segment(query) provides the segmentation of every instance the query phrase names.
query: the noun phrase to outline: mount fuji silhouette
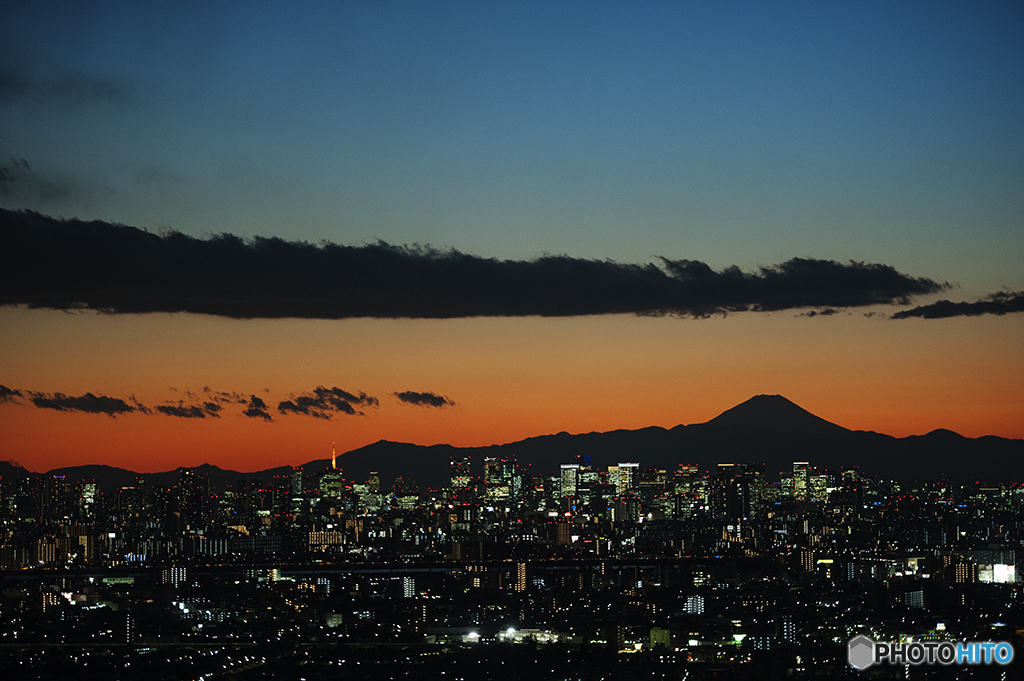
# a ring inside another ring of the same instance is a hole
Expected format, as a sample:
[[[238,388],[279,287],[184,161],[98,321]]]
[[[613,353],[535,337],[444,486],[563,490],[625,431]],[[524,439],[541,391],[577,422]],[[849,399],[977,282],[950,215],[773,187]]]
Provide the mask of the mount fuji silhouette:
[[[622,462],[638,462],[643,468],[654,467],[671,471],[681,464],[696,464],[703,470],[713,470],[718,463],[746,463],[760,466],[768,480],[791,468],[794,461],[806,461],[817,468],[837,471],[853,467],[870,476],[905,480],[1024,481],[1024,440],[994,437],[968,438],[943,428],[924,435],[898,438],[869,431],[852,431],[819,417],[779,395],[757,395],[705,423],[578,434],[561,433],[530,438],[517,442],[483,447],[425,446],[384,440],[338,455],[338,464],[347,480],[366,481],[371,471],[379,473],[382,486],[388,490],[396,476],[436,489],[449,486],[451,458],[469,458],[477,475],[482,473],[484,458],[511,458],[532,475],[551,475],[562,463],[585,463],[602,468]],[[133,483],[136,473],[107,466],[77,466],[47,472],[74,479],[95,479],[103,490]],[[215,488],[234,484],[241,478],[257,477],[269,482],[274,476],[290,474],[288,465],[246,474],[204,464],[201,471]],[[174,485],[179,470],[144,475],[151,484]],[[308,474],[318,475],[330,466],[330,459],[318,459],[300,466]],[[33,473],[12,467],[0,473],[15,478]]]
[[[709,421],[705,425],[727,428],[732,427],[749,427],[775,431],[814,433],[829,433],[834,434],[851,432],[846,429],[819,417],[805,410],[781,395],[758,395],[726,411]]]

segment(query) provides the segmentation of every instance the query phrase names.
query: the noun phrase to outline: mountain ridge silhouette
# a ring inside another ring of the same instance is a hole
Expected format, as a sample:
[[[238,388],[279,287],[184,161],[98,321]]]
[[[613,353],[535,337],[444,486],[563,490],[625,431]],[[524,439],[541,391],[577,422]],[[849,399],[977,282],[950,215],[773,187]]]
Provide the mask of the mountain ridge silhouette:
[[[792,461],[806,461],[821,469],[859,468],[866,475],[901,479],[1004,480],[1024,478],[1024,440],[987,436],[972,439],[942,428],[924,434],[899,438],[871,431],[854,431],[822,419],[780,395],[757,395],[703,423],[664,428],[659,426],[573,434],[565,432],[535,436],[511,443],[461,448],[447,444],[423,445],[381,440],[337,456],[344,478],[360,482],[377,471],[386,490],[398,475],[426,487],[441,488],[449,485],[451,458],[469,457],[475,474],[482,475],[484,458],[513,458],[531,475],[555,474],[562,463],[587,463],[600,468],[626,461],[670,471],[680,464],[696,464],[706,471],[723,462],[759,464],[769,480],[792,467]],[[49,471],[45,475],[64,475],[70,479],[95,479],[103,490],[134,484],[136,476],[150,484],[173,486],[181,470],[144,474],[102,465],[63,467]],[[291,474],[292,466],[280,466],[253,472],[238,472],[203,463],[201,471],[209,475],[211,486],[222,488],[244,479],[259,478],[268,484],[274,476]],[[330,459],[312,460],[300,466],[307,475],[318,475],[330,467]]]

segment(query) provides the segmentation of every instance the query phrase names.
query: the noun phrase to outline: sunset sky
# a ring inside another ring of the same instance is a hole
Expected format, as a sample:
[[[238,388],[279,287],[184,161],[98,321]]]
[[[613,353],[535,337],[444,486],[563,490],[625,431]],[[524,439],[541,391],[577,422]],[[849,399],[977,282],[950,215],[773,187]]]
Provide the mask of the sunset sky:
[[[544,434],[700,423],[757,394],[778,394],[843,427],[907,436],[945,427],[967,436],[1024,437],[1024,9],[1020,2],[921,3],[575,2],[74,3],[6,3],[0,31],[0,457],[36,471],[99,462],[147,473],[206,462],[241,471],[300,464],[382,440],[486,446]]]

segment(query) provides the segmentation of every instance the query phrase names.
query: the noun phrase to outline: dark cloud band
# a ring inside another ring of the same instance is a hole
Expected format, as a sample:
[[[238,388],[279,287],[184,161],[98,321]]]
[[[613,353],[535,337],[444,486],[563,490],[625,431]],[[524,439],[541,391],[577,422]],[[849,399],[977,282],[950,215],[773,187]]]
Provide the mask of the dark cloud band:
[[[357,395],[348,392],[336,387],[328,388],[319,385],[313,392],[292,397],[291,399],[282,401],[278,404],[278,411],[282,414],[292,413],[312,416],[323,419],[330,419],[336,413],[342,413],[350,415],[363,415],[356,407],[360,406],[378,406],[378,400],[361,392]]]
[[[64,411],[76,411],[88,413],[106,414],[112,417],[137,411],[149,411],[140,405],[130,405],[122,399],[88,393],[78,397],[70,396],[58,392],[53,394],[39,393],[30,393],[30,400],[36,407]]]
[[[429,392],[404,391],[392,393],[395,397],[404,403],[419,406],[442,408],[448,406],[455,406],[455,402],[446,397]]]
[[[242,412],[244,416],[251,418],[259,418],[268,421],[272,421],[273,419],[269,412],[268,405],[261,398],[251,395],[246,409]]]
[[[898,312],[892,315],[892,319],[904,319],[915,317],[930,319],[935,319],[962,316],[1001,315],[1017,312],[1024,312],[1024,291],[1017,292],[1002,292],[991,294],[982,300],[974,302],[953,302],[946,300],[941,300],[934,303]]]
[[[20,390],[8,388],[9,387],[0,384],[0,403],[5,402],[18,402],[23,395],[22,391]]]
[[[170,401],[150,409],[132,396],[128,400],[90,393],[77,397],[58,392],[46,393],[14,389],[0,384],[0,403],[20,404],[25,399],[35,407],[60,411],[106,414],[112,417],[129,413],[156,414],[178,418],[191,419],[220,418],[226,403],[243,405],[241,416],[274,421],[267,403],[255,395],[244,398],[238,393],[222,392],[204,388],[202,393],[212,399],[198,400],[193,392],[186,391],[191,400]],[[278,413],[306,415],[328,420],[336,413],[362,415],[361,407],[379,407],[377,398],[362,393],[354,394],[336,387],[328,388],[319,386],[311,392],[295,395],[278,403]],[[425,400],[448,400],[429,393],[403,393]]]
[[[797,258],[750,274],[733,267],[717,272],[701,261],[661,259],[659,264],[630,264],[556,256],[520,261],[488,259],[448,250],[375,244],[356,247],[288,242],[275,238],[240,239],[227,234],[204,240],[176,233],[160,236],[136,228],[100,222],[63,221],[30,212],[0,211],[0,303],[59,309],[91,309],[109,313],[188,312],[239,318],[450,318],[484,316],[572,316],[623,313],[703,316],[725,312],[847,307],[908,302],[912,296],[940,291],[948,285],[902,274],[889,265]]]
[[[166,415],[181,418],[204,418],[208,417],[219,418],[219,413],[222,408],[220,405],[212,402],[205,402],[201,404],[185,404],[182,400],[174,404],[159,405],[155,407],[156,411]]]

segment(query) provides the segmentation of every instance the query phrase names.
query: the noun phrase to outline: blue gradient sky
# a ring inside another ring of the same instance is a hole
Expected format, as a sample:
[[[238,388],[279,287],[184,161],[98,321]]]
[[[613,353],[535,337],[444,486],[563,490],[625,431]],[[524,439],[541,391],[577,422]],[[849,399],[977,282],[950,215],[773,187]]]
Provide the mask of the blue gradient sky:
[[[984,289],[1018,285],[1024,196],[1024,10],[1019,3],[656,3],[223,3],[123,4],[42,2],[7,6],[2,31],[3,68],[24,90],[8,87],[0,113],[2,154],[28,160],[36,174],[67,186],[64,195],[33,201],[39,210],[198,234],[218,232],[355,243],[378,239],[447,245],[485,255],[523,257],[549,252],[644,262],[654,254],[705,259],[713,266],[771,264],[796,255],[891,262],[909,271]],[[26,208],[31,196],[7,205]]]
[[[226,232],[316,242],[430,244],[498,258],[528,258],[547,253],[644,263],[659,255],[751,269],[799,256],[886,263],[904,272],[956,285],[940,297],[969,301],[1001,289],[1024,290],[1024,4],[1018,2],[646,2],[403,2],[205,3],[5,2],[0,23],[0,162],[16,179],[0,183],[0,206],[200,235]],[[1023,390],[998,381],[1024,377],[1022,362],[1004,366],[1020,347],[1021,321],[1013,317],[956,323],[956,343],[932,353],[920,372],[941,372],[969,347],[976,356],[998,355],[1003,368],[956,372],[987,377],[963,390],[981,410],[987,394],[999,394],[999,418],[1022,413]],[[55,313],[8,312],[9,331],[0,337],[9,351],[27,351]],[[840,358],[853,335],[866,333],[880,354],[902,342],[885,322],[865,321],[858,332],[837,325],[829,341]],[[11,372],[1,382],[58,391],[55,369],[40,360],[35,373]],[[612,344],[631,342],[644,322],[616,319],[597,322]],[[778,392],[770,381],[729,392],[707,417],[749,396],[748,387]],[[461,365],[453,369],[483,393],[489,370]],[[69,337],[92,333],[101,320],[67,322]],[[952,324],[909,321],[924,336]],[[767,333],[746,320],[735,339]],[[867,414],[871,390],[862,386],[858,414]],[[869,358],[844,368],[845,377],[866,370]],[[593,377],[612,359],[578,368]],[[172,360],[166,374],[151,381],[174,385]],[[786,348],[791,328],[769,341]],[[618,427],[608,418],[579,428]],[[550,360],[541,347],[525,363]],[[919,427],[944,426],[938,414]],[[395,352],[416,352],[395,338]],[[888,414],[905,398],[893,393]],[[761,363],[776,372],[769,353]]]

